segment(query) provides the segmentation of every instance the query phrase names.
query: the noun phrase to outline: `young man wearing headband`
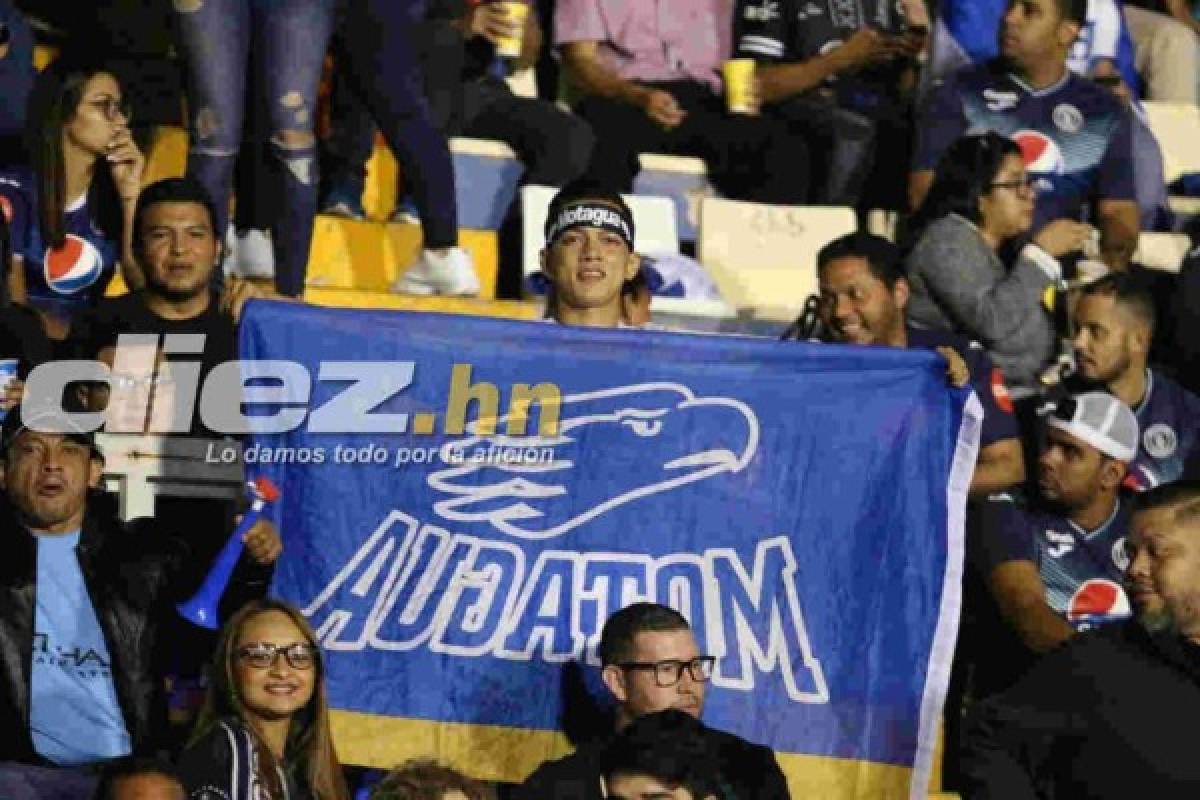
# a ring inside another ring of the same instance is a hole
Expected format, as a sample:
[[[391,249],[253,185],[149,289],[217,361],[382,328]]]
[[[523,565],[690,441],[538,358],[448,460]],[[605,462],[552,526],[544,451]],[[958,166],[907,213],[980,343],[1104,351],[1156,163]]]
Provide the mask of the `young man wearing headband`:
[[[988,656],[977,665],[976,684],[981,696],[1006,688],[1026,671],[1035,657],[1056,648],[1076,632],[1130,616],[1128,599],[1122,587],[1128,560],[1124,546],[1131,511],[1118,495],[1126,472],[1138,451],[1138,424],[1133,412],[1111,393],[1091,392],[1064,398],[1048,418],[1044,444],[1038,462],[1037,498],[1026,507],[1018,507],[1008,495],[997,496],[984,506],[971,557],[1001,619],[993,621],[996,635],[985,637]]]
[[[623,317],[622,286],[639,273],[640,259],[633,249],[635,228],[632,213],[620,196],[592,182],[582,180],[571,183],[558,192],[550,203],[545,228],[546,244],[541,254],[542,270],[550,286],[547,298],[547,316],[560,323],[590,327],[620,327],[626,324]]]

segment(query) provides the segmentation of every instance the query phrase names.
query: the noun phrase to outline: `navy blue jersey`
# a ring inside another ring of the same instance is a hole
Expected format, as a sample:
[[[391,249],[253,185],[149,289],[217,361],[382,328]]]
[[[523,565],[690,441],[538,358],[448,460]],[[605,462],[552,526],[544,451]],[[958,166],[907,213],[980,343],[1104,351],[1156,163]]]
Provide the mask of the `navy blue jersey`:
[[[980,447],[986,446],[1001,440],[1019,438],[1019,432],[1012,403],[1001,370],[993,365],[990,358],[980,345],[961,336],[947,331],[907,328],[908,344],[910,348],[934,349],[941,346],[952,347],[964,360],[969,370],[971,384],[983,408],[984,416],[981,432]]]
[[[1005,494],[987,501],[982,512],[979,539],[982,572],[985,576],[1002,563],[1013,561],[1030,561],[1037,565],[1044,585],[1046,603],[1079,630],[1131,616],[1130,604],[1123,587],[1124,572],[1129,567],[1124,541],[1129,527],[1130,509],[1118,500],[1116,509],[1107,521],[1096,530],[1087,531],[1065,517],[1038,508],[1022,508]]]
[[[95,224],[86,200],[66,210],[65,219],[66,239],[61,247],[48,250],[40,230],[36,183],[33,173],[25,167],[0,171],[0,208],[9,223],[13,255],[23,259],[26,285],[30,305],[65,319],[70,319],[83,309],[95,305],[114,274],[120,250],[118,243],[108,238]]]
[[[1035,177],[1038,192],[1034,224],[1035,230],[1055,218],[1082,219],[1083,210],[1099,199],[1136,200],[1129,114],[1106,88],[1068,72],[1056,85],[1035,91],[1004,70],[998,60],[957,70],[932,92],[920,123],[914,163],[915,170],[935,170],[939,157],[953,141],[964,134],[993,131],[1011,138],[1020,146],[1028,172]]]
[[[1134,410],[1138,421],[1140,436],[1138,454],[1125,480],[1126,487],[1140,492],[1180,479],[1187,464],[1200,460],[1200,398],[1158,371],[1148,370],[1146,395],[1140,405]]]

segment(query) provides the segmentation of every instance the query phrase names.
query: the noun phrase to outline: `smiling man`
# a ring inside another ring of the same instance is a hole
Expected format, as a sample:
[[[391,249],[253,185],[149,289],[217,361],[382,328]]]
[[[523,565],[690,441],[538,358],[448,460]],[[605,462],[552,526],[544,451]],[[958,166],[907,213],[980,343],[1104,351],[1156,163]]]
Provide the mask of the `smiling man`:
[[[590,181],[580,180],[567,185],[554,196],[549,207],[545,229],[546,245],[541,254],[542,270],[550,286],[547,298],[547,315],[559,323],[589,327],[624,327],[622,287],[639,273],[640,259],[634,252],[634,222],[632,213],[620,195]]]
[[[1001,371],[993,366],[986,352],[979,345],[950,332],[906,327],[905,316],[910,294],[908,281],[901,272],[899,249],[884,238],[860,231],[833,240],[818,253],[819,316],[823,329],[822,340],[833,343],[936,350],[948,363],[948,379],[957,387],[970,381],[984,410],[979,453],[970,488],[971,497],[979,498],[1008,489],[1025,479],[1023,452],[1009,394]]]
[[[1138,495],[1128,543],[1128,583],[1137,619],[1076,638],[1044,659],[1009,691],[975,708],[963,767],[968,780],[963,795],[980,800],[1043,797],[1084,797],[1100,800],[1135,798],[1182,799],[1200,797],[1200,764],[1188,725],[1200,716],[1200,482],[1178,482]]]
[[[657,604],[644,602],[631,605],[613,614],[604,625],[599,646],[603,681],[616,703],[615,726],[618,735],[643,716],[672,709],[699,720],[703,712],[706,686],[714,671],[715,657],[702,654],[686,619],[673,609]],[[709,752],[715,766],[738,800],[784,800],[789,797],[785,779],[771,750],[696,722],[697,735]],[[541,765],[515,793],[516,800],[602,800],[604,757],[615,737],[611,732],[601,732],[567,757]],[[639,793],[630,797],[645,800]]]

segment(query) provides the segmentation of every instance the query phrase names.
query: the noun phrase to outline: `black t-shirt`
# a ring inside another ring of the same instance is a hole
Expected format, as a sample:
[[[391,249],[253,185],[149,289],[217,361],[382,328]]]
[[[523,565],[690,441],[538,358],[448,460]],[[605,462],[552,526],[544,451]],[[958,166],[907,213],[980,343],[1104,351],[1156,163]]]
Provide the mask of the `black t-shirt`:
[[[82,357],[93,357],[96,351],[92,348],[102,342],[112,341],[111,336],[122,334],[155,334],[167,336],[179,334],[203,334],[205,338],[201,355],[201,382],[215,365],[237,358],[237,341],[236,326],[231,317],[220,312],[217,296],[213,295],[206,310],[194,317],[181,320],[163,318],[148,308],[143,292],[133,292],[120,297],[104,299],[74,326],[71,337],[77,347],[76,352]]]
[[[164,337],[175,335],[204,335],[203,346],[198,354],[166,355],[169,361],[200,361],[199,386],[203,387],[205,379],[216,365],[237,359],[237,336],[236,325],[230,316],[220,311],[217,295],[213,295],[206,310],[194,317],[180,320],[163,318],[149,309],[143,292],[134,292],[115,298],[106,298],[77,321],[71,332],[72,348],[78,358],[91,359],[104,346],[113,344],[119,334],[154,334]],[[191,433],[200,436],[214,436],[202,425],[196,413]],[[160,350],[169,341],[164,338],[159,341]]]

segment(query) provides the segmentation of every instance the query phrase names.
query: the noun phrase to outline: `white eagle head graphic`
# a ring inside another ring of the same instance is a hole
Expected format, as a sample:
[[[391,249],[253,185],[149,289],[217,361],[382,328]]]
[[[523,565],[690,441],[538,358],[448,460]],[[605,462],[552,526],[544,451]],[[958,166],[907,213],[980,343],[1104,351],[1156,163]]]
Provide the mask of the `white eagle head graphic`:
[[[612,388],[562,397],[559,431],[553,436],[532,435],[517,437],[502,435],[508,417],[497,419],[494,435],[478,435],[478,420],[468,426],[469,437],[444,445],[438,453],[443,466],[425,479],[435,494],[434,512],[448,521],[490,524],[499,532],[518,539],[543,540],[558,537],[622,505],[721,474],[738,472],[749,464],[757,449],[760,428],[754,412],[740,401],[725,397],[697,397],[688,387],[672,383],[653,383]],[[509,463],[470,459],[474,450],[489,448],[552,448],[552,460]],[[454,450],[464,455],[465,461],[454,456]]]

